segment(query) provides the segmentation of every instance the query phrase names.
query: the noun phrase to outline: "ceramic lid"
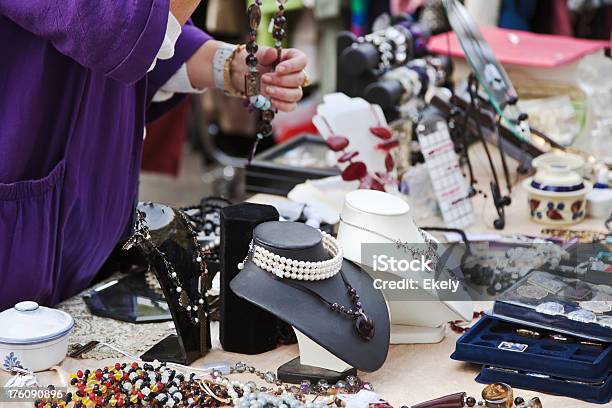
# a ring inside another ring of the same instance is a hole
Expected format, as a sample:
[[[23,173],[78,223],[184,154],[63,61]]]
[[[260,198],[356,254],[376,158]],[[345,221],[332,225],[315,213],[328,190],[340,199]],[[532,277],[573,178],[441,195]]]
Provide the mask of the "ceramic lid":
[[[15,304],[14,308],[3,311],[0,315],[0,326],[2,329],[0,336],[0,344],[31,344],[49,341],[56,339],[65,335],[71,330],[74,325],[74,320],[70,315],[60,310],[39,306],[36,302],[30,301],[26,301]]]
[[[569,192],[578,191],[584,189],[583,178],[577,173],[571,170],[569,166],[564,164],[550,164],[543,168],[539,169],[533,178],[530,186],[537,190],[556,192]]]
[[[544,168],[549,165],[567,165],[572,170],[577,171],[581,169],[585,164],[585,160],[580,156],[576,154],[564,152],[550,152],[541,155],[533,159],[532,166],[538,169]]]

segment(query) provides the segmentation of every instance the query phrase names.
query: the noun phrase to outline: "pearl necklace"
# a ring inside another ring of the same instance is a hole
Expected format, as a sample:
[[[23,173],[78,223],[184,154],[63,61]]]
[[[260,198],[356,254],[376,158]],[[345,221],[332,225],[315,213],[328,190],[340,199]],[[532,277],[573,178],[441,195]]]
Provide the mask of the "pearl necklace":
[[[316,281],[328,279],[338,274],[342,266],[343,258],[343,250],[341,244],[333,237],[324,231],[320,231],[322,238],[322,244],[327,253],[331,256],[331,259],[323,261],[304,261],[288,258],[277,254],[251,242],[248,254],[244,261],[238,264],[238,268],[242,270],[246,261],[251,253],[253,263],[260,268],[271,273],[280,278],[310,281]]]

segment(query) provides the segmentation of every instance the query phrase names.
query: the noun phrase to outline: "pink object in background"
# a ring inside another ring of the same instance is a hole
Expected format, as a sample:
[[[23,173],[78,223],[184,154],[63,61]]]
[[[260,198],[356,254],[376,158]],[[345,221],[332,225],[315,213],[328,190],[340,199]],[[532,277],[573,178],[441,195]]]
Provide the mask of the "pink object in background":
[[[391,0],[390,5],[391,13],[394,15],[405,12],[412,14],[420,7],[425,5],[426,0]]]
[[[610,46],[610,41],[578,39],[564,36],[537,34],[516,30],[512,30],[493,27],[481,27],[482,34],[502,64],[507,64],[531,67],[550,68],[561,66],[574,62],[586,55]],[[443,33],[430,38],[427,47],[430,52],[443,55],[449,55],[455,57],[464,57],[463,51],[454,33]]]

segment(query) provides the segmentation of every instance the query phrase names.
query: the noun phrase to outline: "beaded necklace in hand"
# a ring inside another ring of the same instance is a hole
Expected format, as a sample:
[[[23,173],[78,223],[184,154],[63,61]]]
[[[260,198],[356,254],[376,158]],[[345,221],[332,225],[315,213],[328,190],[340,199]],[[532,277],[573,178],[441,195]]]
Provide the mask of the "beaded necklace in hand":
[[[248,71],[245,77],[245,93],[251,108],[261,111],[261,116],[258,120],[256,138],[247,163],[251,162],[256,152],[259,141],[266,137],[270,136],[272,132],[272,121],[275,115],[271,100],[261,93],[261,74],[257,68],[258,62],[256,55],[259,47],[256,41],[257,31],[261,23],[262,12],[261,8],[263,0],[255,0],[247,10],[249,24],[248,41],[246,45],[247,54],[246,61]],[[274,68],[281,61],[282,55],[282,43],[286,34],[285,30],[286,20],[284,13],[284,5],[287,0],[276,0],[279,10],[275,13],[272,24],[272,35],[275,41],[274,46],[277,51],[277,58],[274,64]]]

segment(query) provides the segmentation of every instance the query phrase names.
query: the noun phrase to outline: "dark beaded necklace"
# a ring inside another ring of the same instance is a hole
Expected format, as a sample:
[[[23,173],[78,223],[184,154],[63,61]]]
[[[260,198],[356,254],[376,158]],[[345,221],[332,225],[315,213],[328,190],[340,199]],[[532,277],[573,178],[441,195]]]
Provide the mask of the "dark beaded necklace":
[[[343,281],[351,298],[352,307],[343,306],[336,302],[331,302],[326,299],[316,292],[308,288],[301,285],[292,283],[290,280],[274,277],[285,283],[301,291],[309,294],[318,298],[324,303],[333,311],[344,315],[355,320],[355,328],[358,336],[367,341],[371,340],[374,336],[375,332],[374,322],[369,318],[364,309],[357,291],[348,281],[341,269],[339,273]]]
[[[257,31],[261,23],[262,13],[261,8],[262,4],[262,0],[254,0],[247,10],[249,23],[248,40],[246,47],[247,52],[246,63],[248,71],[245,77],[245,94],[248,100],[250,107],[261,112],[257,127],[256,139],[247,162],[250,163],[255,155],[259,141],[266,137],[270,136],[272,132],[272,125],[271,123],[275,116],[275,109],[273,109],[271,100],[262,94],[260,81],[261,75],[257,67],[258,61],[256,54],[259,48],[256,41]],[[272,34],[275,41],[274,45],[277,52],[277,57],[274,66],[280,63],[282,55],[282,43],[286,34],[285,30],[286,20],[284,13],[284,5],[287,0],[276,0],[278,6],[278,10],[274,16],[272,26]]]

